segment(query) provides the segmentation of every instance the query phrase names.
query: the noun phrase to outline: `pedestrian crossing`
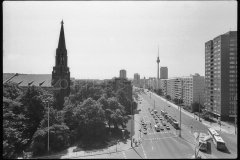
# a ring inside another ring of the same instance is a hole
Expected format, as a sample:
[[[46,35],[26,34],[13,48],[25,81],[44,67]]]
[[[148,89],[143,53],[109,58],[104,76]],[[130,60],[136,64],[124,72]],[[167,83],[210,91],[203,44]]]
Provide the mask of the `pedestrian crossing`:
[[[178,135],[174,135],[176,136],[164,137],[155,138],[147,139],[142,139],[145,141],[160,140],[162,139],[173,138],[178,137]]]
[[[161,134],[170,133],[174,133],[171,131],[167,131],[163,132],[158,132],[152,133],[148,133],[148,135],[157,134]]]

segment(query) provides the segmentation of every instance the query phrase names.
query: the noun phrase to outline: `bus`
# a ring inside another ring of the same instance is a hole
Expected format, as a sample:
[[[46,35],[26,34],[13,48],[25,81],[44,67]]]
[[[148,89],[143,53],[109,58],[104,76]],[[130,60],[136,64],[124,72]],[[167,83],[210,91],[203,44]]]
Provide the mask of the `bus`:
[[[208,128],[208,134],[213,138],[214,135],[220,136],[219,135],[216,131],[216,130],[212,128]]]
[[[178,129],[179,128],[179,124],[175,119],[171,118],[170,117],[169,122],[175,129]]]
[[[217,149],[224,150],[225,148],[225,143],[221,137],[216,131],[216,130],[212,128],[208,128],[208,133],[212,138],[214,144]]]
[[[222,137],[215,135],[213,137],[213,142],[216,148],[220,150],[224,150],[225,148],[225,143],[222,138]]]
[[[208,135],[204,133],[200,133],[199,136],[199,142],[198,140],[200,148],[199,149],[203,151],[207,151],[207,142],[203,140],[206,138],[204,137]]]

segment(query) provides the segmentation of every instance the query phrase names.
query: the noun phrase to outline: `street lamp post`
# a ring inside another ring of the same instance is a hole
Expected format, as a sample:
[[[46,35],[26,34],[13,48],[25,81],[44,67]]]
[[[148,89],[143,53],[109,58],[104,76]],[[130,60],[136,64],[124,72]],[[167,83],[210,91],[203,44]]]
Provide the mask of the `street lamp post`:
[[[200,120],[200,93],[199,95],[199,122]]]
[[[200,120],[200,93],[196,93],[196,92],[194,93],[199,95],[199,122]]]
[[[132,144],[132,128],[133,118],[132,107],[133,109],[132,105],[132,101],[131,103],[131,147],[133,147]]]
[[[123,136],[123,141],[125,139],[124,134],[124,129],[122,130]]]
[[[154,101],[154,110],[155,108],[155,99]]]
[[[180,130],[179,135],[181,138],[181,105],[180,108]]]
[[[49,101],[44,101],[44,103],[47,103],[48,107],[48,154],[49,152]]]
[[[236,93],[234,106],[235,118],[235,134],[237,134],[237,129],[236,131],[237,123],[236,125],[237,115],[237,109],[236,111],[237,107],[236,105],[237,103],[237,95]]]

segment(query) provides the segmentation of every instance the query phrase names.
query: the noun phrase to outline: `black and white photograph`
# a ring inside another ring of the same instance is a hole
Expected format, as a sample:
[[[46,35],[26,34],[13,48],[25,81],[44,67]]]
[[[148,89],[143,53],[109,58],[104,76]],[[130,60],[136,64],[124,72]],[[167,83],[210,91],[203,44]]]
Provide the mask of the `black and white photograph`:
[[[236,0],[222,1],[190,1],[133,0],[117,1],[88,0],[84,1],[3,1],[2,6],[3,42],[3,159],[10,159],[234,159],[238,158],[237,97],[237,52],[238,4]]]

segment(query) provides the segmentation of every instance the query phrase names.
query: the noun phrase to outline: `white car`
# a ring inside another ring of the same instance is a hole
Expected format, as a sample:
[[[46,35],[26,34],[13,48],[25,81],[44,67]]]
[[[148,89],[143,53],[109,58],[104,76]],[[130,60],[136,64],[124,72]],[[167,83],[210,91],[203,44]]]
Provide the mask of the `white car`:
[[[170,130],[170,127],[167,125],[166,124],[166,129]]]

